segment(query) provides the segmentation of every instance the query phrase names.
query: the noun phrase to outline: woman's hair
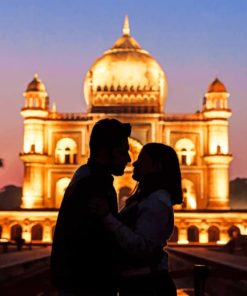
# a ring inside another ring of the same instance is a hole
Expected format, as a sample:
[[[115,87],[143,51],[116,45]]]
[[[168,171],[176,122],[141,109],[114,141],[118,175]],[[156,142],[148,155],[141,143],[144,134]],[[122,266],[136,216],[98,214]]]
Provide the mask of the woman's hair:
[[[164,189],[168,191],[171,195],[171,200],[173,204],[178,204],[182,203],[183,198],[181,182],[181,175],[179,163],[177,155],[173,148],[164,144],[158,143],[149,143],[144,145],[142,149],[149,156],[153,163],[157,168],[156,173],[147,176],[146,183],[152,183],[148,185],[149,189],[153,188],[156,189]]]

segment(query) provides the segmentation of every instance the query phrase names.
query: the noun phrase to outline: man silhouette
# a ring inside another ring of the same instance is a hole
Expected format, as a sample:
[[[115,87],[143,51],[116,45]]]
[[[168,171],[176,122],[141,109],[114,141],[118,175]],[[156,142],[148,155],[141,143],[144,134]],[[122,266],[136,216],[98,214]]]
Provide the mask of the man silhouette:
[[[92,131],[89,144],[90,148],[90,157],[87,164],[81,166],[75,173],[66,191],[60,208],[54,235],[51,257],[51,272],[52,280],[59,292],[59,295],[74,295],[97,296],[101,295],[116,296],[115,275],[116,254],[117,248],[113,239],[104,229],[102,220],[93,215],[91,211],[89,202],[91,198],[95,197],[108,199],[109,211],[116,216],[118,211],[116,194],[113,184],[113,179],[112,174],[118,176],[123,175],[127,163],[130,162],[128,139],[131,132],[131,126],[127,123],[122,123],[115,119],[102,119],[95,124]]]

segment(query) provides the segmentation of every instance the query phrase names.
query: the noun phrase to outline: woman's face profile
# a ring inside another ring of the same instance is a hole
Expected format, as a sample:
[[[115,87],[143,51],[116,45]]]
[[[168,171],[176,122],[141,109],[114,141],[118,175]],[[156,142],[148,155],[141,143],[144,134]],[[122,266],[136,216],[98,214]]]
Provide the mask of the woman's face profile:
[[[137,181],[139,182],[140,181],[144,178],[144,176],[153,172],[155,172],[155,167],[151,158],[148,154],[144,149],[142,149],[139,155],[137,160],[133,163],[134,171],[133,169],[133,174],[132,178]]]

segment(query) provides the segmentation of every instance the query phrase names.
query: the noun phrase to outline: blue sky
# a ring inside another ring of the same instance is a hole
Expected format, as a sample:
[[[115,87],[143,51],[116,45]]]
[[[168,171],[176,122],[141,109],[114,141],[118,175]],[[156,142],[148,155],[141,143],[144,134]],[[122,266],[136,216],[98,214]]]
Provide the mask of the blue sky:
[[[238,176],[247,176],[247,138],[247,119],[246,115],[247,105],[247,0],[209,0],[205,1],[191,0],[147,1],[131,0],[82,1],[48,0],[44,1],[32,0],[0,0],[0,79],[1,83],[0,102],[0,139],[1,145],[0,154],[5,160],[5,168],[0,170],[0,186],[6,183],[22,184],[23,167],[17,156],[22,149],[22,119],[19,114],[23,103],[22,93],[36,71],[46,86],[52,101],[57,103],[58,112],[86,112],[82,93],[84,76],[89,67],[104,51],[108,49],[121,34],[124,16],[128,14],[130,19],[131,33],[136,40],[158,60],[168,77],[168,97],[165,111],[171,113],[192,113],[202,108],[202,100],[209,84],[218,76],[226,86],[231,95],[229,104],[233,111],[233,115],[230,121],[230,146],[235,158],[231,166],[231,178]]]

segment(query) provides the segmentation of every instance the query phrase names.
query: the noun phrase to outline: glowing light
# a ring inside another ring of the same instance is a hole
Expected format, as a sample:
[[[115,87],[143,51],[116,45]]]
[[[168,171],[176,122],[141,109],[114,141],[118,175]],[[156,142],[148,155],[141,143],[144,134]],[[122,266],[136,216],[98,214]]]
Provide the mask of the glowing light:
[[[22,234],[22,238],[27,242],[31,242],[31,235],[30,231],[24,231]]]
[[[201,232],[199,235],[199,242],[202,243],[208,243],[208,236],[207,232]]]
[[[0,243],[6,243],[10,241],[6,238],[0,238]]]
[[[31,209],[31,207],[32,209],[34,204],[34,200],[33,196],[29,195],[25,195],[25,197],[24,195],[22,199],[23,203],[23,207]]]
[[[228,128],[226,124],[222,124],[222,122],[214,122],[214,126],[210,126],[209,129],[209,134],[210,138],[209,145],[209,153],[212,154],[217,154],[219,155],[224,154],[228,154]]]
[[[196,204],[195,196],[194,196],[190,194],[187,195],[188,208],[195,209],[196,209],[197,205]]]
[[[24,153],[43,153],[43,144],[44,146],[43,139],[43,122],[39,120],[29,120],[25,122],[24,131],[24,148],[23,146]]]
[[[41,118],[46,117],[48,116],[48,112],[47,110],[37,109],[23,109],[21,112],[21,114],[22,116],[27,118],[30,117],[28,118],[32,118],[36,117],[35,118],[39,117]]]
[[[219,240],[215,242],[217,243],[216,244],[220,245],[224,245],[228,242],[223,240]]]
[[[44,231],[42,241],[44,242],[51,243],[52,241],[51,230],[49,226],[45,226],[44,229]]]
[[[182,240],[178,240],[178,242],[176,243],[181,244],[189,244],[189,241],[184,239]]]
[[[191,209],[196,209],[197,207],[196,196],[195,191],[195,187],[193,182],[187,179],[182,179],[183,197],[183,204],[182,208]]]

